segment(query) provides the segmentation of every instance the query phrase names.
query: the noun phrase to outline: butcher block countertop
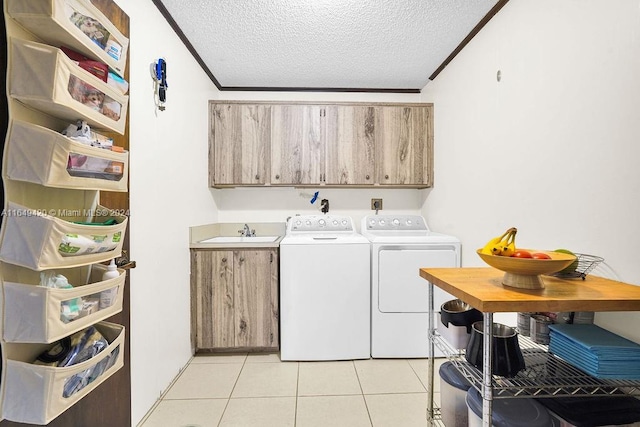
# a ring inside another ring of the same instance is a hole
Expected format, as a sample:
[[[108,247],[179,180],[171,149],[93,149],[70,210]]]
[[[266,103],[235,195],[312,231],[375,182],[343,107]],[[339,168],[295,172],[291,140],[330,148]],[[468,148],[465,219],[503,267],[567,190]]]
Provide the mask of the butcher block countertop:
[[[533,312],[548,311],[552,312],[575,311],[640,311],[640,286],[633,285],[596,276],[588,275],[585,280],[577,279],[561,279],[550,276],[541,276],[546,288],[533,290],[506,287],[501,282],[504,272],[492,268],[421,268],[420,276],[430,282],[483,312]]]

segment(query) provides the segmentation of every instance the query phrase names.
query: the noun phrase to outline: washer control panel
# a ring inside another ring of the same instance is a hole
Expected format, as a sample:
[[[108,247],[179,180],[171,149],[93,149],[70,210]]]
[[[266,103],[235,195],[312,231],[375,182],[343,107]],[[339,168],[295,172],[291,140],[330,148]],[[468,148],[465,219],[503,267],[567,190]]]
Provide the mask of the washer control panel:
[[[416,215],[373,215],[365,217],[363,224],[366,224],[366,229],[372,231],[396,231],[400,230],[415,231],[428,231],[425,220],[422,216]]]
[[[288,233],[293,232],[314,233],[334,232],[353,232],[355,231],[352,219],[348,216],[330,215],[305,215],[303,216],[295,216],[289,219],[287,230]]]

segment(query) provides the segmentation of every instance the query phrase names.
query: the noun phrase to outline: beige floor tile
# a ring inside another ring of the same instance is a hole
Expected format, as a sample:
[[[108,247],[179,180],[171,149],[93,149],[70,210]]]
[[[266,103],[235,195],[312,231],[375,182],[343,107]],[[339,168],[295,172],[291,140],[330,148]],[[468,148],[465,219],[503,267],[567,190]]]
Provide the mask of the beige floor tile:
[[[187,426],[210,427],[217,427],[227,404],[227,399],[191,399],[189,400],[164,400],[159,403],[149,417],[140,427],[180,427]]]
[[[247,357],[247,353],[243,354],[206,354],[198,355],[194,356],[190,362],[191,364],[210,363],[244,363]]]
[[[428,390],[428,367],[429,359],[408,359],[408,361],[414,371],[419,378],[424,387]],[[439,372],[440,366],[448,360],[445,358],[437,358],[434,363],[434,392],[437,393],[440,391],[440,381]]]
[[[297,389],[298,369],[298,362],[284,362],[282,363],[263,363],[245,364],[232,393],[232,397],[277,397],[296,396]]]
[[[295,425],[295,417],[296,397],[268,397],[266,398],[246,398],[230,399],[226,410],[221,420],[220,427],[249,427],[253,426],[260,427],[286,427]]]
[[[278,353],[269,353],[267,354],[263,353],[259,353],[253,354],[249,353],[247,357],[246,363],[280,363],[281,361]]]
[[[426,414],[427,404],[427,393],[416,393],[414,394],[387,394],[365,395],[368,410],[374,427],[422,427],[427,425],[427,418]]]
[[[243,364],[189,364],[171,387],[167,393],[165,399],[219,398],[229,398],[242,368]]]
[[[296,418],[296,427],[370,427],[371,423],[362,394],[357,396],[325,396],[303,397],[298,398]]]
[[[331,395],[343,395],[362,394],[360,386],[355,370],[353,361],[336,361],[334,362],[299,362],[298,396]]]
[[[426,392],[426,389],[420,381],[417,375],[407,360],[399,360],[372,359],[368,360],[355,361],[356,371],[364,394],[393,393],[413,393]]]

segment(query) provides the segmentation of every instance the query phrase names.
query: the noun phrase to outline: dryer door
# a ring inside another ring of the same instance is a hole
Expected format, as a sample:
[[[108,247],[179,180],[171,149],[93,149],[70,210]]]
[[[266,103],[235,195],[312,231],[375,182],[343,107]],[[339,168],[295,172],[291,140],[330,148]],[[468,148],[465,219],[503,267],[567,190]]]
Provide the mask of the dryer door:
[[[459,267],[459,256],[454,247],[443,245],[441,246],[422,247],[408,249],[401,246],[387,247],[381,247],[378,253],[378,308],[381,312],[394,313],[428,313],[428,282],[419,276],[419,269],[426,267]],[[441,304],[455,297],[434,286],[434,308],[438,312]]]

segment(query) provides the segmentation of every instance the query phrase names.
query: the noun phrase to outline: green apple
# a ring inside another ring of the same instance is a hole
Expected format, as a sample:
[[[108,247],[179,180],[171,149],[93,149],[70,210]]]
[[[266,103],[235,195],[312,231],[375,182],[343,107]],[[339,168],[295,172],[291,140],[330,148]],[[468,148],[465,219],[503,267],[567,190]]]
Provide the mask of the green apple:
[[[558,273],[563,274],[571,274],[575,272],[578,266],[578,259],[576,258],[577,259],[573,262],[567,267],[559,271]],[[576,256],[575,255],[572,251],[565,249],[557,249],[553,251],[555,252],[562,253]]]

